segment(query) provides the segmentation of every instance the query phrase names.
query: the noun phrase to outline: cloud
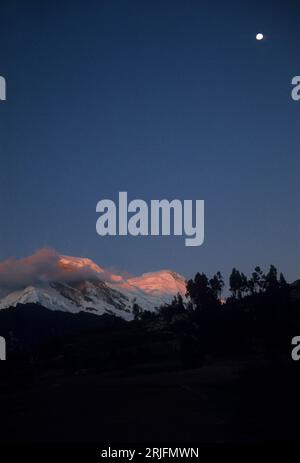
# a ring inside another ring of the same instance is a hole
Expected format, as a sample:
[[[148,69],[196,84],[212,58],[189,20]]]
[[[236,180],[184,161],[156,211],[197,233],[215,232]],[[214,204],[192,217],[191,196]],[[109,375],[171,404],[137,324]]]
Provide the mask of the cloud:
[[[32,255],[21,259],[10,258],[4,261],[0,262],[0,286],[1,290],[14,290],[23,288],[30,285],[34,285],[46,283],[52,281],[71,282],[94,278],[108,279],[109,275],[101,269],[101,274],[90,265],[88,260],[84,261],[82,265],[78,266],[74,265],[69,267],[60,265],[61,256],[53,249],[44,248],[37,251]]]

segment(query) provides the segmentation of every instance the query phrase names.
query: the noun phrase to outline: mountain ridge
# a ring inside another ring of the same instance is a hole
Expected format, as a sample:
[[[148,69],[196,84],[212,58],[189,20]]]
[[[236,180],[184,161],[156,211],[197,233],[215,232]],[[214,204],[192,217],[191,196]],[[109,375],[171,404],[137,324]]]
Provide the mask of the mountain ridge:
[[[162,270],[155,272],[146,272],[139,276],[126,278],[112,273],[104,269],[91,260],[86,258],[60,255],[57,259],[57,274],[59,278],[51,279],[52,275],[56,276],[55,272],[36,274],[34,283],[9,292],[0,299],[0,310],[22,304],[37,303],[51,310],[58,310],[75,313],[82,311],[93,313],[97,315],[109,314],[118,316],[128,321],[133,319],[132,308],[134,304],[138,304],[142,309],[153,311],[160,306],[170,302],[179,292],[185,299],[185,291],[186,281],[184,277],[172,270]]]

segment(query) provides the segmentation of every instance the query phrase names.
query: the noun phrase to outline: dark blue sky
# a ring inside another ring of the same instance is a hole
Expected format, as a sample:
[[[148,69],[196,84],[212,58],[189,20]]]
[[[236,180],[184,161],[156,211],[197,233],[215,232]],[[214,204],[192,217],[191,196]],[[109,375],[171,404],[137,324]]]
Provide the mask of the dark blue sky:
[[[0,259],[25,256],[44,246],[50,246],[65,254],[90,257],[101,265],[126,270],[133,274],[164,268],[171,268],[189,277],[198,270],[210,273],[220,270],[227,276],[233,265],[247,273],[258,263],[264,268],[272,262],[292,280],[300,277],[299,213],[300,165],[300,104],[291,99],[291,78],[300,74],[300,6],[298,1],[132,1],[25,1],[2,0],[0,6],[0,74],[7,78],[7,102],[0,102],[1,198]],[[128,191],[130,199],[204,199],[206,208],[205,244],[197,248],[186,248],[181,237],[99,237],[95,230],[97,201],[104,198],[117,199],[118,191]],[[254,40],[257,32],[265,33],[265,41]]]

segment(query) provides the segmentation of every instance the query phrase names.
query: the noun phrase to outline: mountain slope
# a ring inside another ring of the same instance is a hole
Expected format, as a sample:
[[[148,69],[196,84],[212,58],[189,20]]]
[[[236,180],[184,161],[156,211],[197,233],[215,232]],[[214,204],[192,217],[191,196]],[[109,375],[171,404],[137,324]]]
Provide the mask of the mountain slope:
[[[185,280],[182,276],[171,271],[166,270],[150,273],[146,273],[140,276],[126,279],[119,275],[115,275],[103,269],[89,259],[64,256],[59,256],[57,262],[58,272],[54,275],[60,279],[47,282],[47,275],[38,275],[33,285],[29,285],[15,291],[10,292],[0,299],[0,309],[14,307],[18,304],[38,303],[48,309],[65,311],[75,313],[85,311],[99,315],[110,314],[116,315],[126,320],[132,320],[132,307],[135,302],[146,310],[154,310],[163,304],[169,303],[178,292],[184,297],[185,293]]]

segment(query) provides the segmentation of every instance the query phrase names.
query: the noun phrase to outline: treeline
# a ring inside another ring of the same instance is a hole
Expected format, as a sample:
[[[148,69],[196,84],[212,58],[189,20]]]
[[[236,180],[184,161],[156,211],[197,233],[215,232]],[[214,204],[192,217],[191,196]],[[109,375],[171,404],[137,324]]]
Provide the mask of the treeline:
[[[49,311],[40,306],[34,305],[1,311],[0,321],[7,343],[10,362],[6,362],[6,367],[19,372],[21,364],[35,375],[44,370],[52,370],[80,374],[87,371],[126,370],[127,374],[135,373],[143,374],[150,371],[165,371],[173,368],[192,368],[201,366],[214,357],[225,355],[242,357],[246,359],[248,354],[267,356],[273,359],[282,356],[289,360],[291,349],[291,339],[300,332],[299,306],[295,305],[291,297],[292,288],[272,264],[265,275],[258,266],[249,277],[234,268],[229,278],[230,296],[223,300],[224,280],[219,271],[210,278],[204,273],[197,273],[194,278],[187,281],[185,299],[179,293],[170,304],[161,307],[155,311],[144,311],[135,303],[132,309],[136,319],[129,323],[109,315],[101,317],[86,313],[76,314]],[[11,375],[14,383],[22,384]]]
[[[249,277],[234,267],[229,278],[230,297],[223,301],[222,296],[225,284],[222,275],[218,272],[210,278],[204,273],[197,273],[194,278],[187,282],[186,293],[187,303],[179,293],[173,300],[171,304],[162,306],[156,313],[144,312],[138,306],[134,307],[135,318],[143,323],[161,324],[165,329],[171,329],[182,335],[190,336],[196,339],[202,353],[233,353],[240,354],[246,351],[290,351],[290,340],[293,335],[298,319],[298,312],[292,304],[290,294],[290,286],[286,281],[282,273],[279,273],[273,264],[265,275],[258,265]]]

